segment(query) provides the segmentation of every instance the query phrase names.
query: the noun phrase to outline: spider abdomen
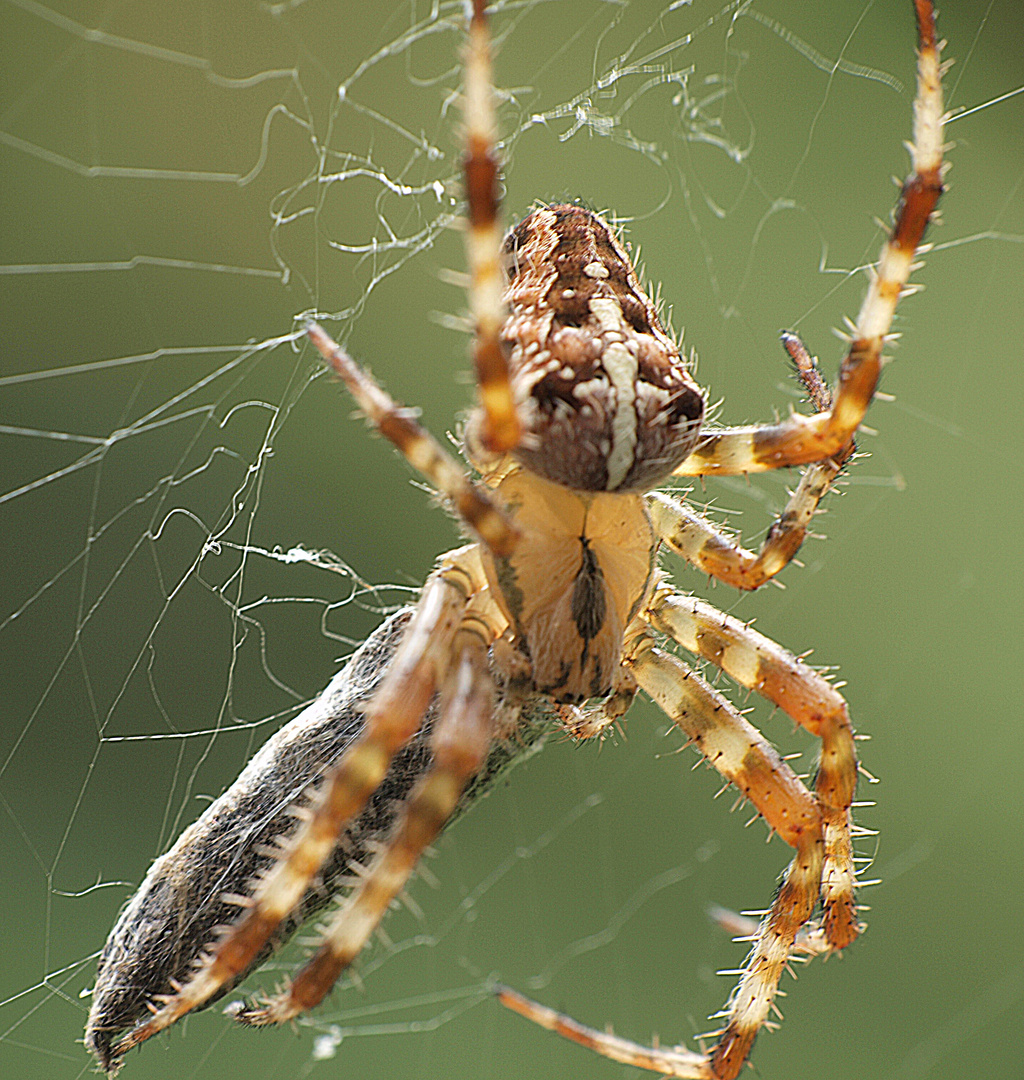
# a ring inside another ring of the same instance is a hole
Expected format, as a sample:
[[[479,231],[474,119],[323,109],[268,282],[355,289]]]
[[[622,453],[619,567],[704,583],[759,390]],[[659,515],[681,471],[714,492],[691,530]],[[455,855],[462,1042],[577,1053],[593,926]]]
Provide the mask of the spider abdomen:
[[[672,339],[661,328],[654,303],[641,287],[631,262],[609,226],[597,215],[578,206],[558,205],[535,210],[506,237],[509,316],[501,333],[508,352],[512,389],[525,433],[513,454],[526,468],[558,484],[586,491],[641,492],[659,484],[689,453],[699,435],[705,401]]]

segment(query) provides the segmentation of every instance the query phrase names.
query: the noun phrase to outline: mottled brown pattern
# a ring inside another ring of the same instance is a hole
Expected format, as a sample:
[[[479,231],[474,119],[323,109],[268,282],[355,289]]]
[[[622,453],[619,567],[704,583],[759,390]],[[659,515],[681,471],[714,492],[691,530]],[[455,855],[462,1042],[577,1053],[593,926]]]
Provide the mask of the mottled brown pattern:
[[[539,207],[511,230],[505,242],[508,315],[502,334],[508,350],[514,396],[524,422],[524,437],[513,455],[532,471],[564,486],[593,491],[609,490],[608,460],[616,423],[630,423],[638,436],[631,466],[614,490],[628,492],[647,490],[665,479],[694,446],[703,419],[704,399],[676,346],[660,325],[655,305],[642,288],[628,256],[609,225],[595,213],[574,204]],[[635,402],[620,401],[606,368],[607,347],[613,343],[623,343],[636,367]],[[621,312],[621,325],[611,330],[603,328],[593,308],[593,301],[614,300]]]
[[[126,1047],[116,1036],[149,1015],[146,1003],[190,977],[196,959],[216,936],[216,928],[238,919],[238,907],[233,897],[251,890],[252,882],[274,865],[273,847],[292,836],[300,824],[294,807],[307,805],[325,767],[338,759],[360,734],[365,721],[364,707],[382,680],[413,612],[406,608],[385,621],[358,650],[313,704],[270,738],[237,779],[152,867],[117,921],[102,952],[91,1000],[85,1043],[104,1069],[114,1072]],[[368,859],[371,850],[388,836],[411,789],[430,763],[429,742],[436,714],[435,701],[417,735],[396,758],[387,777],[363,812],[349,824],[320,876],[256,958],[259,963],[325,907],[345,884],[350,865]],[[542,712],[518,716],[515,730],[493,746],[487,763],[463,801],[467,806],[543,735],[549,720]],[[215,1001],[246,973],[244,968],[210,1000]]]

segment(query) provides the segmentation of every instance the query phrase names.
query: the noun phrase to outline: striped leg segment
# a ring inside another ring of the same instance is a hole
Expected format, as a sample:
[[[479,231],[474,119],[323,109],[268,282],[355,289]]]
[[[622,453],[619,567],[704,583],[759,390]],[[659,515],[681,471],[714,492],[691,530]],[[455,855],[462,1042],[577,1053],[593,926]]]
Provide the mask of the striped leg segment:
[[[454,661],[442,688],[437,721],[431,737],[432,767],[417,783],[391,838],[375,857],[354,891],[337,912],[318,951],[288,987],[264,1005],[247,1008],[235,1014],[237,1019],[252,1026],[283,1022],[319,1004],[364,946],[397,894],[403,889],[425,848],[434,841],[454,810],[467,782],[481,769],[492,742],[494,727],[494,689],[488,668],[488,647],[501,628],[476,615],[465,618],[453,645]]]
[[[768,914],[759,927],[741,979],[723,1012],[728,1021],[711,1055],[712,1074],[719,1080],[731,1080],[738,1076],[760,1029],[767,1023],[780,980],[794,946],[797,934],[811,916],[816,902],[823,863],[821,832],[808,832],[798,842],[795,856],[787,870]]]
[[[630,662],[638,684],[687,736],[691,744],[756,807],[773,831],[778,833],[787,844],[796,848],[807,832],[820,833],[820,812],[816,800],[765,737],[724,698],[676,656],[659,648],[645,635],[638,640]]]
[[[633,656],[633,669],[640,685],[687,735],[699,751],[752,802],[772,829],[797,851],[767,916],[760,925],[741,980],[726,1008],[727,1023],[710,1057],[711,1073],[719,1080],[733,1080],[738,1074],[760,1029],[765,1023],[797,934],[813,913],[822,877],[824,850],[822,815],[817,801],[764,737],[729,704],[678,658],[655,647],[649,639],[641,638]]]
[[[658,491],[648,496],[648,508],[657,531],[666,544],[689,562],[715,578],[743,590],[756,589],[780,572],[794,557],[805,539],[809,525],[821,501],[855,450],[852,439],[839,453],[806,469],[782,512],[773,524],[757,554],[750,551],[686,504]],[[784,332],[782,341],[817,413],[828,412],[832,403],[831,392],[821,377],[817,364],[797,335]]]
[[[753,552],[688,505],[662,492],[654,492],[647,496],[648,508],[655,528],[661,538],[672,550],[707,574],[739,589],[754,590],[779,573],[796,555],[818,506],[840,469],[831,461],[809,467],[784,509],[769,531],[759,551]]]
[[[707,659],[737,681],[775,704],[822,742],[821,758],[814,784],[824,829],[824,868],[821,881],[825,939],[833,949],[842,949],[851,943],[860,931],[854,899],[855,875],[851,838],[851,808],[857,777],[857,762],[853,732],[844,698],[825,678],[767,637],[699,599],[659,589],[644,616],[653,627],[693,653]]]
[[[461,517],[497,556],[510,555],[518,537],[517,531],[493,497],[483,485],[474,483],[460,463],[442,447],[438,441],[416,421],[412,411],[397,404],[361,366],[315,322],[307,327],[308,335],[332,370],[343,380],[361,410],[380,432],[393,443],[413,466],[450,501]]]
[[[482,416],[476,434],[487,450],[500,454],[518,445],[522,429],[514,406],[507,361],[499,333],[507,315],[503,299],[504,279],[501,263],[502,236],[498,219],[499,193],[493,82],[485,0],[474,0],[467,45],[464,108],[466,139],[464,171],[469,220],[466,242],[467,260],[470,273],[469,299],[475,332],[473,350]]]
[[[770,826],[797,851],[767,917],[760,925],[741,980],[726,1009],[727,1024],[710,1058],[713,1075],[720,1080],[736,1078],[762,1025],[766,1022],[780,979],[797,934],[813,912],[822,878],[824,849],[822,816],[817,802],[765,738],[726,701],[677,658],[654,647],[649,639],[641,639],[632,664],[639,684],[689,737],[698,750],[753,803]]]
[[[651,1048],[581,1024],[569,1016],[537,1003],[506,986],[497,983],[493,990],[502,1004],[542,1027],[614,1061],[684,1080],[714,1080],[709,1061],[705,1055],[693,1052],[683,1046]]]
[[[676,475],[743,474],[824,460],[842,451],[854,436],[874,395],[883,362],[882,352],[900,295],[905,294],[915,255],[943,189],[943,105],[939,48],[936,38],[933,7],[930,0],[915,0],[918,29],[918,71],[911,152],[913,172],[902,187],[893,230],[884,246],[855,325],[848,353],[842,364],[832,408],[814,416],[794,414],[777,424],[740,427],[707,432],[690,456],[676,469]]]
[[[501,1001],[522,1015],[613,1060],[670,1076],[717,1080],[735,1080],[761,1027],[767,1020],[781,975],[798,933],[813,912],[822,875],[823,855],[822,820],[818,802],[763,736],[732,705],[675,656],[658,648],[643,632],[633,643],[629,663],[638,683],[687,736],[691,744],[755,806],[768,823],[796,852],[770,911],[757,930],[754,945],[743,976],[726,1009],[727,1023],[715,1048],[708,1057],[680,1048],[647,1047],[596,1031],[501,987],[496,990]]]
[[[194,975],[163,1002],[151,1018],[125,1035],[113,1050],[115,1059],[210,999],[252,963],[281,923],[297,905],[333,849],[345,825],[358,814],[382,780],[395,754],[415,733],[438,686],[444,682],[454,639],[471,596],[485,586],[477,550],[472,546],[449,553],[429,579],[385,679],[367,708],[364,730],[328,774],[312,810],[269,872],[260,880],[242,916],[202,959]]]

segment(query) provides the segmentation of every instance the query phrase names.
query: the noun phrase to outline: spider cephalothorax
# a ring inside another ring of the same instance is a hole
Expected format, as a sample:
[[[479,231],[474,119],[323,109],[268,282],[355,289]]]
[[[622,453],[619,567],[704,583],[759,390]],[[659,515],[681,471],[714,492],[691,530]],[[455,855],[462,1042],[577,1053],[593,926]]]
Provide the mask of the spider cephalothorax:
[[[475,540],[439,557],[416,606],[370,640],[332,691],[275,737],[236,782],[156,865],[116,926],[102,955],[85,1041],[109,1071],[129,1049],[227,991],[322,899],[320,885],[345,895],[314,956],[277,995],[233,1008],[236,1019],[255,1026],[282,1022],[318,1004],[361,949],[445,822],[523,745],[536,740],[536,717],[553,714],[576,737],[598,733],[624,714],[638,688],[650,696],[700,753],[795,852],[771,905],[751,934],[751,950],[710,1052],[643,1046],[596,1031],[499,986],[502,1003],[614,1060],[691,1080],[734,1080],[768,1017],[792,951],[841,951],[860,933],[851,811],[859,766],[846,701],[823,675],[751,627],[676,589],[655,560],[664,547],[723,582],[750,590],[773,578],[793,557],[823,496],[852,453],[853,438],[875,393],[893,313],[943,185],[941,72],[931,0],[915,0],[919,45],[912,166],[832,393],[795,335],[784,339],[814,409],[768,424],[701,431],[705,403],[613,231],[600,217],[576,206],[538,207],[501,241],[489,48],[484,0],[476,0],[469,30],[466,86],[468,257],[480,402],[467,426],[467,450],[480,478],[467,471],[315,323],[308,335],[373,423],[444,496]],[[793,465],[808,466],[758,552],[751,552],[674,493],[648,490],[668,476],[736,475]],[[821,742],[820,764],[809,787],[740,712],[673,649],[690,652],[780,708]],[[224,834],[248,837],[257,854],[229,861],[218,881],[222,894],[196,899],[189,876],[198,848]],[[300,773],[284,764],[308,732],[326,755]],[[243,910],[213,941],[221,909]],[[250,805],[276,808],[254,825]],[[345,730],[334,739],[323,733],[335,717]],[[280,830],[267,855],[267,828]]]

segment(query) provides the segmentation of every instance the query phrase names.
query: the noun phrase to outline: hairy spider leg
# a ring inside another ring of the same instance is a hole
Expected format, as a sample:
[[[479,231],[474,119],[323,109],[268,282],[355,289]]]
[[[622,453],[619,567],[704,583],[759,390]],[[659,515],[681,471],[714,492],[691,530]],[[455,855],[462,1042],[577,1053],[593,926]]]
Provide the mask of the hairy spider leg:
[[[267,1002],[246,1008],[234,1014],[239,1021],[253,1025],[278,1024],[318,1005],[363,948],[393,900],[405,886],[424,850],[433,842],[454,811],[465,786],[483,766],[495,734],[494,685],[488,667],[488,648],[505,629],[505,620],[484,592],[487,603],[468,610],[451,647],[454,658],[441,689],[437,720],[431,735],[432,765],[415,786],[393,833],[362,874],[360,882],[337,912],[319,948],[290,985]]]
[[[744,977],[721,1015],[729,1021],[711,1055],[697,1053],[681,1045],[672,1047],[646,1046],[582,1024],[566,1014],[548,1008],[500,984],[493,989],[501,1003],[531,1021],[614,1061],[684,1080],[735,1080],[748,1056],[758,1031],[766,1024],[779,979],[787,963],[799,931],[813,910],[822,863],[820,836],[810,832],[800,839],[795,857],[787,869],[768,915],[762,924]]]
[[[474,325],[473,353],[483,418],[479,436],[486,449],[499,455],[515,447],[521,439],[521,425],[514,403],[506,354],[499,334],[507,314],[503,298],[505,284],[501,261],[502,232],[499,220],[499,164],[496,149],[496,127],[493,80],[485,0],[474,0],[467,45],[464,113],[466,128],[464,173],[469,225],[466,235],[466,254],[470,275],[469,302]]]
[[[650,625],[692,653],[710,661],[742,685],[775,704],[822,743],[821,754],[814,785],[822,816],[824,832],[824,868],[821,883],[825,938],[833,949],[841,949],[852,943],[860,930],[854,896],[856,881],[852,850],[850,809],[855,791],[858,767],[853,732],[845,700],[824,677],[774,641],[700,599],[664,587],[657,590],[643,615]]]
[[[757,553],[744,548],[739,540],[730,535],[687,504],[664,492],[653,492],[647,496],[647,505],[655,528],[666,545],[683,558],[707,574],[729,585],[746,590],[756,589],[781,571],[796,555],[818,506],[841,467],[829,461],[808,468],[782,512],[773,524]]]
[[[809,524],[818,511],[819,504],[855,450],[855,443],[851,439],[835,456],[808,467],[756,553],[746,550],[739,541],[719,528],[684,502],[674,499],[668,493],[654,492],[648,496],[648,509],[662,540],[679,555],[711,576],[737,588],[753,591],[779,573],[795,556],[806,537]],[[782,335],[783,343],[817,413],[831,409],[831,393],[821,376],[816,362],[797,335],[787,332]]]
[[[373,424],[434,487],[447,497],[461,518],[496,555],[505,556],[511,553],[518,538],[518,532],[498,502],[484,485],[474,482],[459,461],[449,454],[433,436],[417,422],[412,411],[397,404],[361,366],[315,322],[306,328],[310,339],[333,370],[343,380],[362,411]]]
[[[782,974],[798,934],[813,912],[822,876],[824,850],[822,816],[816,799],[761,733],[726,700],[677,657],[657,647],[652,638],[642,630],[629,643],[627,661],[639,685],[687,736],[691,744],[756,807],[767,822],[796,852],[770,910],[759,927],[745,971],[724,1012],[728,1019],[719,1041],[709,1056],[694,1054],[682,1048],[651,1047],[611,1037],[545,1008],[503,987],[495,988],[500,1000],[519,1014],[619,1062],[689,1080],[735,1080],[759,1030],[766,1022]]]
[[[883,350],[900,296],[910,291],[907,283],[915,265],[914,258],[943,189],[943,103],[939,49],[931,0],[915,0],[919,42],[913,140],[910,147],[913,171],[902,186],[895,217],[895,225],[884,246],[854,327],[850,345],[840,370],[838,386],[830,410],[811,416],[793,414],[777,424],[744,426],[706,432],[688,458],[675,471],[675,475],[687,476],[744,474],[818,461],[837,455],[854,436],[874,395],[883,362]]]
[[[823,847],[820,833],[807,832],[798,840],[795,857],[786,870],[768,913],[760,924],[740,981],[720,1015],[728,1022],[710,1056],[713,1075],[719,1080],[732,1080],[739,1075],[760,1029],[767,1024],[782,974],[786,968],[798,934],[813,913],[823,872]]]
[[[798,378],[807,392],[809,400],[817,413],[827,412],[832,406],[832,394],[820,371],[817,358],[812,356],[803,341],[793,331],[785,331],[780,334],[780,340],[791,360]],[[853,447],[852,443],[841,452],[845,455],[852,453]]]
[[[328,773],[310,814],[285,846],[281,858],[258,882],[252,899],[238,921],[202,957],[193,976],[176,991],[159,999],[154,1016],[125,1034],[112,1051],[114,1060],[204,1003],[247,968],[301,898],[337,843],[340,833],[379,786],[395,754],[417,730],[436,690],[445,680],[453,642],[471,597],[486,586],[476,547],[471,546],[448,553],[428,579],[416,609],[383,682],[367,706],[364,730]]]
[[[816,799],[769,742],[739,711],[678,657],[658,647],[647,633],[641,631],[630,644],[626,661],[641,687],[683,732],[702,755],[756,807],[771,829],[795,849],[806,832],[821,833],[821,815]]]
[[[616,1062],[686,1080],[714,1080],[708,1057],[682,1046],[651,1048],[605,1031],[601,1031],[580,1023],[568,1015],[537,1003],[504,984],[495,984],[494,991],[501,1004],[536,1024]]]

